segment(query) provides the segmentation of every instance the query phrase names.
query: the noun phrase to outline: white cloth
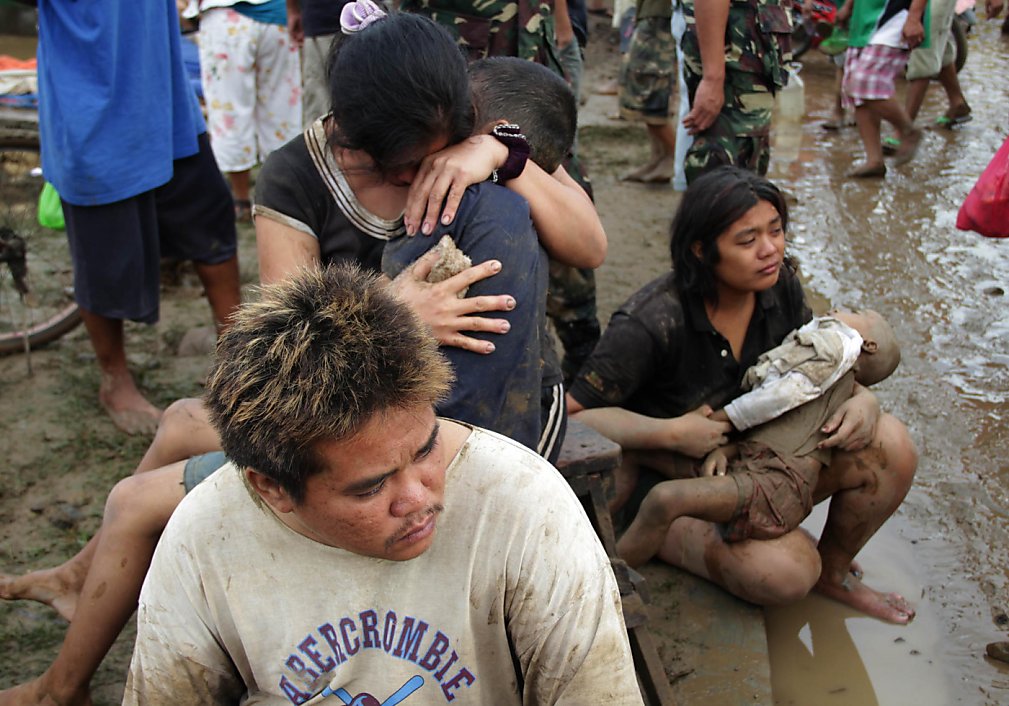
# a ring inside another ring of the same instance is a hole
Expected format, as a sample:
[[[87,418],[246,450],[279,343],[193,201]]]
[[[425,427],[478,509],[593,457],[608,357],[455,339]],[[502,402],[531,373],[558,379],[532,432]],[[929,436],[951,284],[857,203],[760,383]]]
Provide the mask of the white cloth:
[[[213,8],[226,7],[230,7],[241,2],[253,5],[265,4],[272,0],[200,0],[197,2],[190,2],[184,13],[184,17],[186,12],[191,12],[192,5],[196,4],[198,7],[198,11],[205,11]]]
[[[0,71],[0,95],[4,94],[9,95],[20,95],[34,93],[38,93],[38,84],[37,73],[35,69],[12,69]]]
[[[907,10],[901,10],[892,17],[884,24],[875,30],[870,39],[869,44],[874,45],[881,45],[906,49],[909,47],[903,37],[903,28],[909,14]]]
[[[743,389],[751,390],[725,406],[725,412],[737,430],[742,431],[776,418],[800,405],[819,397],[853,367],[861,351],[862,339],[858,332],[834,318],[825,316],[814,318],[788,335],[779,346],[762,354],[744,376]]]
[[[123,704],[298,704],[328,686],[335,695],[324,703],[352,703],[368,692],[380,703],[399,690],[418,689],[405,699],[406,706],[433,704],[641,704],[616,587],[609,562],[577,499],[559,473],[539,456],[500,435],[475,428],[447,470],[444,506],[433,545],[419,557],[402,563],[365,557],[315,542],[291,530],[253,497],[241,474],[229,463],[191,492],[173,515],[158,546],[140,598],[137,641]]]

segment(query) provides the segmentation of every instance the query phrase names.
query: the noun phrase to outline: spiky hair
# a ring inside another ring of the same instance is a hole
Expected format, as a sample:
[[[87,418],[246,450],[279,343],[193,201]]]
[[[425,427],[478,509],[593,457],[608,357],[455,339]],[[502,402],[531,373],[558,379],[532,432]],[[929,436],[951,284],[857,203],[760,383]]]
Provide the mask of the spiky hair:
[[[433,405],[446,395],[452,382],[451,368],[438,351],[435,340],[414,313],[392,293],[377,275],[365,273],[355,265],[346,264],[301,270],[284,282],[259,288],[259,301],[241,306],[227,331],[218,340],[216,359],[205,395],[211,418],[220,435],[225,452],[239,466],[252,468],[277,482],[298,503],[303,502],[306,479],[325,469],[315,451],[318,442],[350,439],[378,413],[423,404]]]

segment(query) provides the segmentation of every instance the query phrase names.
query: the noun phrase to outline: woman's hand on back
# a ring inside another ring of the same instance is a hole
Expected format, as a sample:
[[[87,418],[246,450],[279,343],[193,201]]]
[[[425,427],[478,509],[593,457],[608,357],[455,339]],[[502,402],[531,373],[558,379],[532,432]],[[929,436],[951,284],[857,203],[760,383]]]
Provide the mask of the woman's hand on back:
[[[829,436],[817,445],[821,448],[837,448],[847,451],[858,451],[868,446],[875,436],[876,426],[880,416],[880,406],[874,394],[864,387],[856,386],[856,393],[843,403],[822,428],[823,433]]]
[[[505,334],[511,329],[508,320],[470,315],[476,313],[512,310],[517,303],[511,295],[488,295],[459,298],[459,294],[474,283],[492,276],[501,270],[501,262],[494,260],[475,265],[437,284],[428,283],[425,279],[440,256],[431,249],[397,276],[390,285],[395,293],[429,326],[440,345],[457,347],[473,352],[485,354],[492,353],[495,348],[492,342],[467,336],[463,332],[485,332]]]

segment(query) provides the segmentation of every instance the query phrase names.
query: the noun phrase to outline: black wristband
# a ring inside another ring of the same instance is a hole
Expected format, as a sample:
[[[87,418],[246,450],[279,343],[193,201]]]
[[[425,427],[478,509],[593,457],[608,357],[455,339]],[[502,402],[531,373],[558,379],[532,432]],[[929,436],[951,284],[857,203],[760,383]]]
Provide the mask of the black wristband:
[[[498,124],[492,129],[491,134],[508,148],[508,156],[502,166],[492,171],[491,178],[494,183],[502,183],[516,178],[521,175],[529,158],[530,150],[529,143],[517,124]]]

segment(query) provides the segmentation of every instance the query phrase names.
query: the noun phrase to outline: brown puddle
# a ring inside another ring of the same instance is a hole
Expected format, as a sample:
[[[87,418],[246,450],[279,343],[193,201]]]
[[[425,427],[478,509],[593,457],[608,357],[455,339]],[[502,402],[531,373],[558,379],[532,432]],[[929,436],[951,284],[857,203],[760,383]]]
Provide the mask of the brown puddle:
[[[978,605],[984,602],[976,587],[962,577],[947,576],[940,593],[929,588],[935,565],[925,568],[919,565],[921,554],[907,536],[914,531],[900,518],[880,532],[859,555],[867,583],[875,588],[899,592],[913,602],[918,616],[907,626],[891,625],[862,615],[832,601],[813,594],[795,605],[765,610],[775,705],[821,704],[835,706],[870,706],[874,704],[914,704],[921,706],[961,703],[999,703],[998,697],[988,701],[978,687],[987,688],[970,674],[990,668],[1009,679],[1009,668],[1000,669],[994,661],[989,668],[983,655],[987,637],[969,624],[985,616],[974,614],[948,636],[942,619],[948,607],[941,604],[941,593],[956,592],[965,603]],[[807,522],[809,529],[818,533],[826,514],[821,506]]]

